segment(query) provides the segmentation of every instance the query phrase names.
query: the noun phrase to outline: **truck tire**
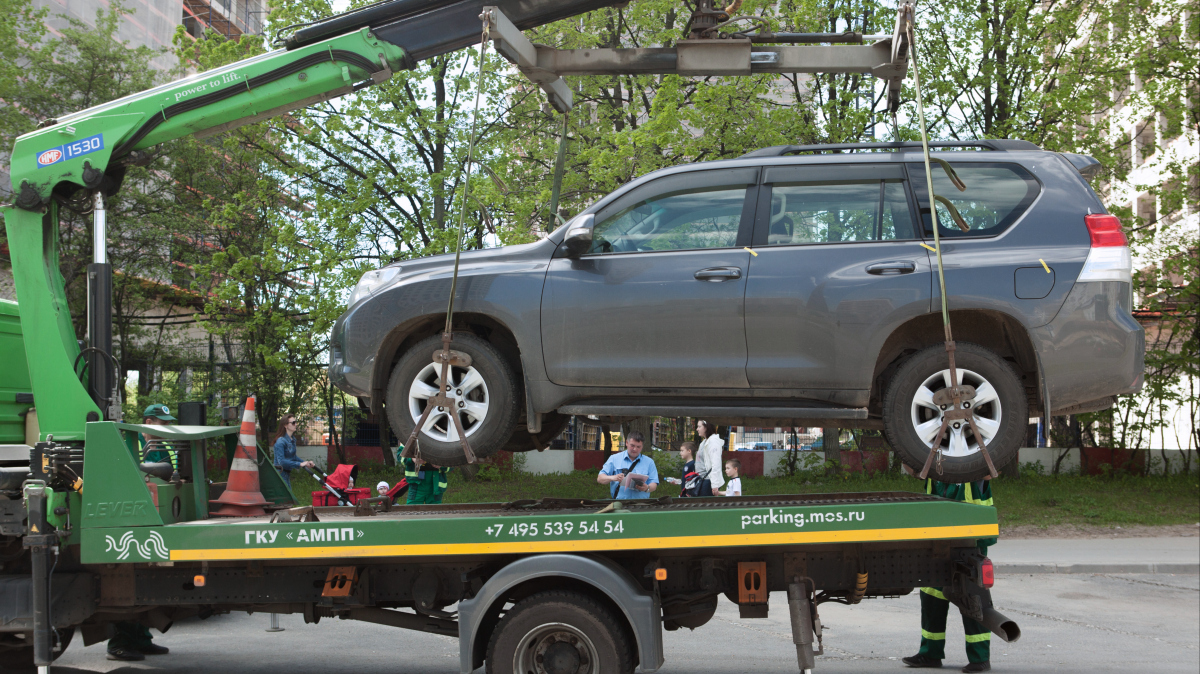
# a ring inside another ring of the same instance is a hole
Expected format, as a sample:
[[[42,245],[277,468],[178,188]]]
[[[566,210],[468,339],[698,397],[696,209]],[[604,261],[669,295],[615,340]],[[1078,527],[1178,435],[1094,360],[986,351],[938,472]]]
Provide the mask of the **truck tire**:
[[[32,644],[32,633],[22,633],[19,637],[16,632],[0,635],[0,672],[12,672],[35,671],[34,658],[34,650]],[[57,660],[70,644],[76,628],[69,627],[57,629],[58,636],[60,640],[59,649],[50,651],[52,660]]]
[[[930,446],[940,426],[943,411],[932,403],[932,395],[949,385],[949,370],[944,346],[936,345],[918,352],[902,363],[889,383],[883,402],[883,418],[888,441],[907,465],[919,474],[931,450]],[[1028,419],[1027,400],[1020,376],[1011,364],[992,351],[974,344],[959,342],[955,357],[960,383],[973,385],[978,392],[974,404],[976,421],[995,467],[1005,466],[1016,457],[1023,440]],[[942,474],[932,467],[928,476],[943,482],[960,482],[981,480],[990,473],[972,430],[964,423],[942,438]]]
[[[570,421],[570,416],[560,414],[556,412],[550,412],[542,415],[542,432],[535,434],[529,433],[523,423],[517,425],[514,432],[509,440],[502,449],[511,452],[522,452],[545,448],[564,431]]]
[[[475,456],[481,459],[500,451],[512,436],[518,415],[519,393],[512,370],[498,350],[485,340],[467,333],[455,333],[451,349],[468,354],[472,362],[468,368],[451,366],[452,392],[460,406],[458,415]],[[394,368],[387,390],[387,410],[390,422],[401,442],[405,442],[423,413],[426,400],[438,390],[441,366],[433,362],[432,354],[441,348],[441,338],[438,334],[421,341],[404,354]],[[439,466],[459,466],[467,462],[452,419],[448,413],[434,411],[419,436],[419,452],[425,460]]]
[[[634,655],[636,648],[623,620],[597,601],[583,594],[566,591],[548,591],[532,595],[522,600],[506,613],[492,634],[487,649],[486,674],[632,674],[636,663]]]

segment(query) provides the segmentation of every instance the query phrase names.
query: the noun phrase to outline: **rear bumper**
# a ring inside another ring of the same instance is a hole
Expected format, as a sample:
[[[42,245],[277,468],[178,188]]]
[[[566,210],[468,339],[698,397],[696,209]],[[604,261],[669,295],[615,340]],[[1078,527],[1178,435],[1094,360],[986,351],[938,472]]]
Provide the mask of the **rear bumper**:
[[[1030,336],[1041,357],[1052,409],[1062,409],[1106,397],[1137,392],[1143,385],[1145,340],[1143,328],[1131,317],[1129,285],[1120,281],[1076,283],[1055,318],[1049,324],[1030,330]]]

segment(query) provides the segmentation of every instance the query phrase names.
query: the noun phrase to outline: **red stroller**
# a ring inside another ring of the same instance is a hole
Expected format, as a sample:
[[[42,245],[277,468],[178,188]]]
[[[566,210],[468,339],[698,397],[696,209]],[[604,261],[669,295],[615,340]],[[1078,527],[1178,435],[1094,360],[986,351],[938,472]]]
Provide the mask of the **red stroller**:
[[[325,489],[321,491],[312,491],[312,505],[317,507],[353,505],[360,499],[369,498],[371,494],[370,488],[358,488],[350,486],[357,477],[358,466],[351,464],[339,464],[332,474],[326,474],[318,468],[306,468],[321,484]]]

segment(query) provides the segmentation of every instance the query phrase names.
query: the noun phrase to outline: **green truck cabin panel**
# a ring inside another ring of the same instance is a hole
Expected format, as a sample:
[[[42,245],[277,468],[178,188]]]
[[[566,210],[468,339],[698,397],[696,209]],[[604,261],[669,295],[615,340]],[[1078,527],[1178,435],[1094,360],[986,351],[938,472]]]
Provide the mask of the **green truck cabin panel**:
[[[268,518],[236,519],[156,527],[97,527],[85,529],[82,536],[82,562],[87,564],[180,561],[260,560],[476,556],[495,554],[572,553],[629,550],[668,550],[840,543],[968,539],[997,536],[998,526],[994,508],[937,499],[903,503],[856,503],[757,507],[671,508],[634,509],[606,513],[578,510],[531,514],[513,514],[500,510],[468,515],[440,516],[400,510],[371,517],[353,517],[348,507],[340,517],[322,513],[323,522],[271,523]]]
[[[25,413],[32,405],[26,402],[18,403],[16,399],[18,394],[32,394],[33,390],[25,360],[25,346],[17,304],[7,300],[0,299],[0,362],[5,364],[0,369],[0,444],[23,444],[25,440]]]
[[[146,481],[114,422],[94,422],[86,424],[86,436],[84,458],[84,484],[82,504],[81,525],[84,529],[95,527],[164,525]]]

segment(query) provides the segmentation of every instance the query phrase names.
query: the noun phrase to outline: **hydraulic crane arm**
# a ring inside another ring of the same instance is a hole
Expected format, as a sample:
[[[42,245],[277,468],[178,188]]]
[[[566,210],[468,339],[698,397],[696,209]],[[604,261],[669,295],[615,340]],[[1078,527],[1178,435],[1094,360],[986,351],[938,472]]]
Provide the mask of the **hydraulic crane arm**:
[[[41,128],[18,138],[9,159],[15,206],[2,209],[10,251],[41,437],[53,434],[57,441],[83,441],[85,422],[118,417],[115,365],[111,355],[111,268],[107,263],[103,200],[119,191],[127,166],[148,160],[151,147],[189,134],[210,135],[333,98],[388,79],[394,70],[412,67],[418,61],[479,42],[483,1],[392,0],[311,25],[289,38],[284,48],[196,75],[44,123]],[[89,268],[88,381],[85,387],[76,371],[81,361],[60,272],[57,246],[58,200],[74,196],[82,188],[94,194],[94,258]],[[532,27],[612,4],[612,0],[488,0],[519,18],[521,26]]]
[[[36,212],[49,203],[56,188],[63,198],[81,187],[113,193],[119,187],[124,165],[144,160],[143,149],[190,134],[216,133],[349,93],[358,88],[387,80],[393,70],[411,67],[418,61],[478,43],[483,0],[394,0],[328,19],[299,30],[285,41],[286,48],[264,54],[63,117],[17,139],[10,160],[16,207]],[[521,28],[533,27],[612,4],[613,0],[491,0],[487,2],[515,15]]]

